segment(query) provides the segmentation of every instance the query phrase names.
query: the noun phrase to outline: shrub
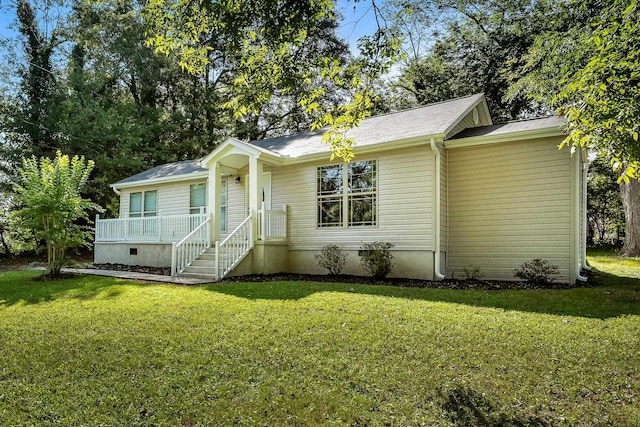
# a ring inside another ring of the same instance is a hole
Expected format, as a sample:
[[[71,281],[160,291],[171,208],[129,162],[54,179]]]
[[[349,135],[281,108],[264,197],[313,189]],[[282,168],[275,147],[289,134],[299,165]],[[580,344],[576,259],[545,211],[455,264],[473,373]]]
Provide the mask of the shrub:
[[[469,266],[464,266],[464,271],[466,279],[467,280],[480,280],[483,278],[483,274],[481,272],[479,267],[471,265],[467,265]]]
[[[526,262],[517,268],[513,270],[514,276],[532,284],[548,284],[552,283],[554,279],[553,276],[558,275],[559,271],[558,266],[549,263],[549,261],[537,258],[530,261]]]
[[[342,248],[334,244],[323,245],[320,252],[315,255],[315,259],[319,266],[328,270],[329,274],[334,275],[340,274],[346,262],[347,254],[342,249]]]
[[[371,276],[377,278],[383,278],[387,276],[393,267],[393,256],[390,250],[394,245],[388,242],[376,241],[377,242],[363,243],[359,251],[359,255],[361,259],[361,267]]]

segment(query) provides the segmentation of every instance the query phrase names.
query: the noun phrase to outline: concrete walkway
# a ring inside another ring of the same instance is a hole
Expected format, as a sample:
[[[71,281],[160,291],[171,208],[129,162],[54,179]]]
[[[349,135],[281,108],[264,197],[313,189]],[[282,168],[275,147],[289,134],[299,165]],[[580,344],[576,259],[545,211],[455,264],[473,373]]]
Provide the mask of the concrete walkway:
[[[174,277],[162,275],[144,273],[123,271],[91,269],[62,268],[63,272],[111,277],[125,279],[134,280],[185,285],[197,285],[201,284],[212,283],[211,280],[187,277]]]

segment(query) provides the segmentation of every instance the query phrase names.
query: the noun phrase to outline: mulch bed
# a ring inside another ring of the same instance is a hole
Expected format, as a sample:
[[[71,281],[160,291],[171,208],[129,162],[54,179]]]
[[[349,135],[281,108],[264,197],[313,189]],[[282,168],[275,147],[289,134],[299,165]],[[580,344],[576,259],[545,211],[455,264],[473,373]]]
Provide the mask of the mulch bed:
[[[122,271],[161,275],[169,276],[171,273],[171,267],[151,267],[134,265],[134,266],[119,264],[106,264],[93,264],[91,268],[106,270]]]
[[[262,282],[285,281],[310,281],[326,283],[337,283],[383,285],[419,288],[457,289],[496,290],[548,289],[562,289],[593,286],[593,281],[573,285],[554,283],[544,285],[527,283],[519,281],[464,280],[458,279],[447,279],[440,281],[436,281],[402,278],[392,278],[376,279],[362,276],[344,275],[320,275],[280,273],[263,275],[259,274],[224,278],[220,283]],[[135,266],[131,266],[119,264],[94,264],[93,268],[109,270],[137,272],[170,276],[170,268]]]

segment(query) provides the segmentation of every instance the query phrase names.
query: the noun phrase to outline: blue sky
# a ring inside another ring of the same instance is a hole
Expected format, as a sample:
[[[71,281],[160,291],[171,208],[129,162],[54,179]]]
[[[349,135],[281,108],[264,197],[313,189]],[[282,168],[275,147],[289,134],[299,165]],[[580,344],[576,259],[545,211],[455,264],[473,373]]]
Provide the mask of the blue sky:
[[[339,30],[339,35],[346,40],[347,40],[353,53],[357,53],[357,40],[364,35],[371,34],[375,31],[376,27],[374,14],[368,1],[361,1],[357,3],[347,0],[338,0],[337,10],[344,16],[343,24]],[[15,37],[16,31],[8,28],[15,19],[15,0],[0,0],[0,39],[8,37]]]

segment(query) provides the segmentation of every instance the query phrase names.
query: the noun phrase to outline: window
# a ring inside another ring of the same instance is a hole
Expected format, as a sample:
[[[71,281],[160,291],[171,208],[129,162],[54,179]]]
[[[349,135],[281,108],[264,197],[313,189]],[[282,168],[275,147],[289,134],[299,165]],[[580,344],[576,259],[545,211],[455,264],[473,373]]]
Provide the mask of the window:
[[[361,161],[347,164],[319,167],[317,171],[318,226],[323,227],[377,225],[376,213],[377,189],[376,180],[377,174],[375,161]]]
[[[206,186],[205,182],[200,184],[192,184],[190,187],[190,214],[198,214],[201,212],[201,208],[206,208]],[[221,231],[226,231],[227,190],[227,180],[221,180]]]
[[[206,183],[202,183],[198,184],[194,184],[190,185],[190,214],[198,214],[205,211],[206,203]]]
[[[220,221],[221,227],[221,231],[224,232],[226,231],[227,215],[227,187],[228,187],[226,178],[220,182],[221,184],[220,211],[221,215]]]
[[[157,216],[157,190],[151,190],[153,191],[136,192],[130,194],[129,216],[134,218],[137,217],[142,217]]]

